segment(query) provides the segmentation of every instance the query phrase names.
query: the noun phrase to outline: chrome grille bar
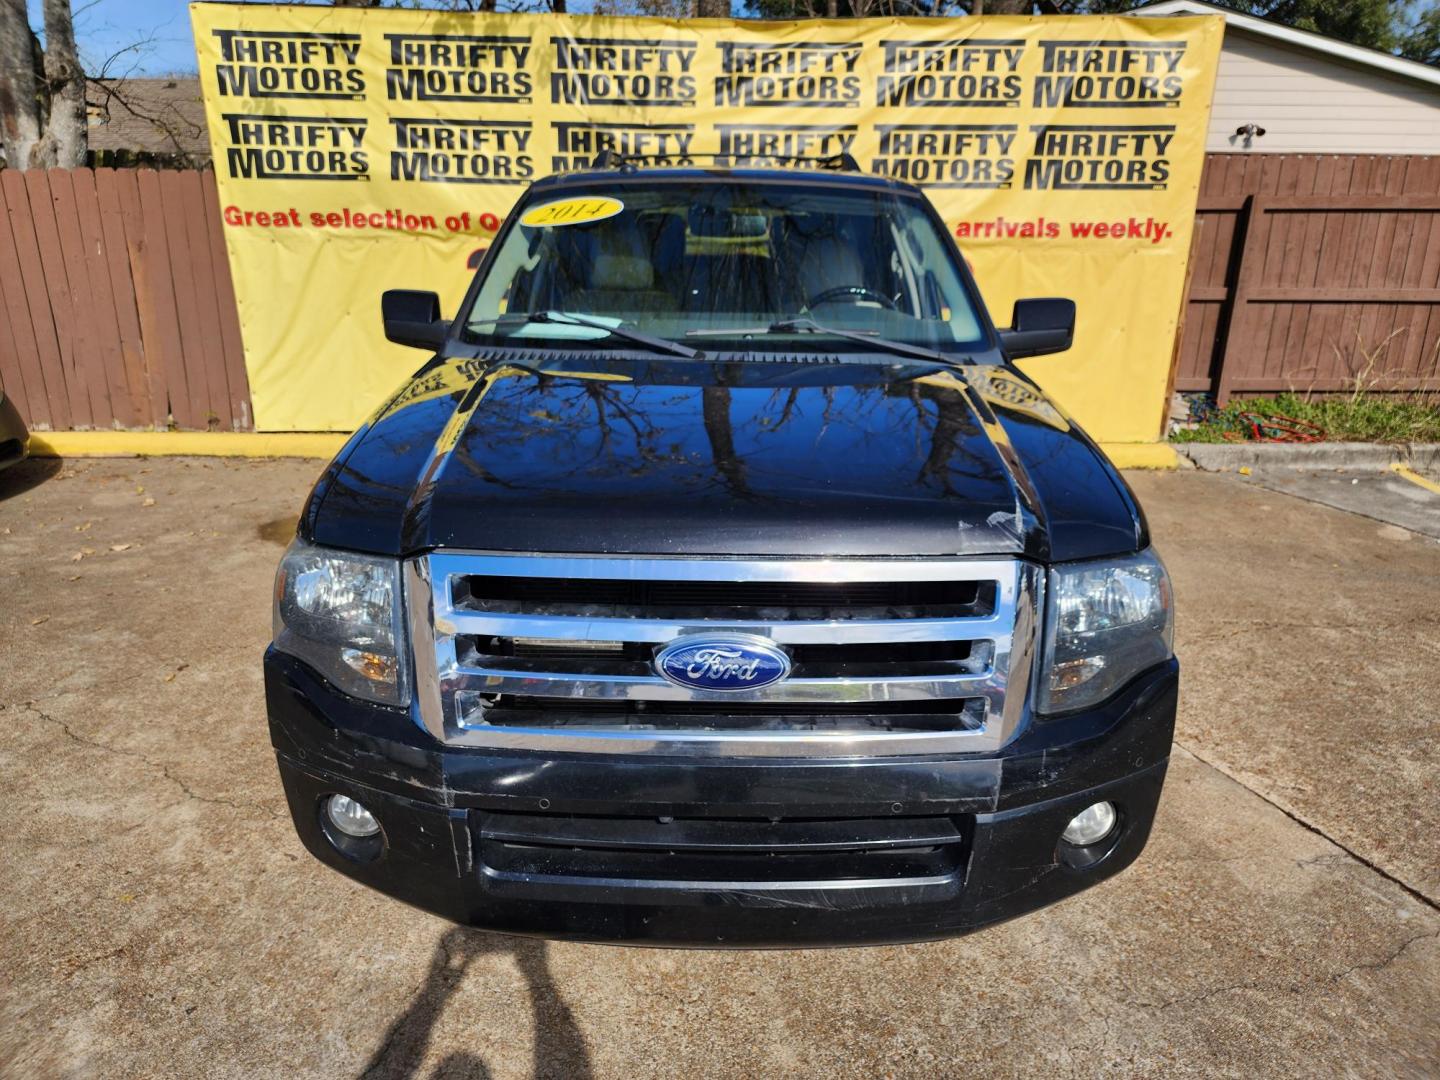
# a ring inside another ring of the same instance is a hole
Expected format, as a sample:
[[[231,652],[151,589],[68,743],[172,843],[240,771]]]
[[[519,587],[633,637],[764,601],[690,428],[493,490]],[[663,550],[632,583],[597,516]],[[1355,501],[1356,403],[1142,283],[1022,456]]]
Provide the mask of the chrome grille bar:
[[[407,562],[406,586],[420,722],[432,735],[450,745],[569,752],[728,756],[855,756],[973,752],[997,749],[1016,734],[1033,664],[1041,576],[1033,565],[1021,561],[960,559],[753,560],[543,556],[445,552]],[[993,583],[994,609],[972,617],[831,618],[827,619],[631,618],[569,614],[483,612],[457,607],[455,582],[488,576],[618,580],[821,583],[955,581]],[[459,640],[473,636],[581,642],[627,642],[658,646],[683,635],[721,631],[759,634],[783,646],[950,641],[974,641],[987,662],[937,671],[934,661],[913,672],[902,660],[881,673],[869,664],[864,675],[788,679],[756,691],[720,693],[675,686],[652,672],[621,674],[576,657],[537,664],[460,649]],[[542,711],[533,726],[488,726],[480,714],[457,710],[457,693],[468,703],[479,695],[655,703],[651,712],[663,718],[665,702],[712,703],[721,715],[727,703],[854,704],[868,702],[956,700],[957,713],[967,701],[982,699],[984,722],[938,731],[873,730],[845,731],[712,730],[694,716],[677,716],[669,727],[650,722],[629,731],[568,721],[546,728]]]
[[[453,688],[492,694],[529,695],[551,697],[588,697],[654,701],[773,702],[827,702],[886,701],[958,697],[966,693],[983,691],[993,684],[993,674],[964,674],[917,677],[891,676],[856,679],[820,678],[788,678],[782,683],[743,694],[689,690],[654,676],[635,676],[598,673],[546,673],[529,670],[519,673],[499,667],[459,667],[450,683]],[[536,688],[536,680],[546,682],[543,691]]]
[[[912,641],[989,639],[1010,633],[1010,622],[1001,615],[968,619],[920,619],[789,621],[731,619],[682,622],[656,619],[579,618],[572,616],[481,614],[451,610],[437,618],[436,631],[452,635],[463,634],[602,641],[638,641],[660,644],[699,630],[728,630],[762,635],[784,645]]]

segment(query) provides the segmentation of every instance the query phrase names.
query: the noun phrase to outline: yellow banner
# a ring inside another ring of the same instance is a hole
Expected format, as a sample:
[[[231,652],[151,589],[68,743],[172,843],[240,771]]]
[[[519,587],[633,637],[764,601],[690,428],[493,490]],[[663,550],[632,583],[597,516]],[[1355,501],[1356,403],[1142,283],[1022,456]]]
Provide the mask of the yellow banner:
[[[1017,297],[1072,296],[1080,311],[1073,350],[1021,364],[1099,440],[1148,441],[1159,436],[1223,24],[1220,18],[1022,17],[762,22],[447,13],[397,10],[195,3],[191,10],[257,427],[267,431],[352,429],[417,365],[417,354],[382,338],[378,297],[388,287],[435,289],[453,315],[476,262],[531,179],[585,167],[602,148],[682,164],[740,164],[782,156],[854,155],[865,172],[916,182],[928,192],[971,263],[993,316],[1003,326]]]

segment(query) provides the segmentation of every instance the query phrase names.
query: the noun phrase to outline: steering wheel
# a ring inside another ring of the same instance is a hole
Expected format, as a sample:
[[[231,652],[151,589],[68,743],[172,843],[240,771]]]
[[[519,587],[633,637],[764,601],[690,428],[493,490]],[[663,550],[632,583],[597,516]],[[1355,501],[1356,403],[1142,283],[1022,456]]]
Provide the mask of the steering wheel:
[[[825,289],[808,299],[806,306],[810,308],[837,300],[848,300],[852,303],[858,303],[864,300],[874,301],[889,309],[894,310],[896,305],[893,299],[877,290],[862,285],[847,285]]]

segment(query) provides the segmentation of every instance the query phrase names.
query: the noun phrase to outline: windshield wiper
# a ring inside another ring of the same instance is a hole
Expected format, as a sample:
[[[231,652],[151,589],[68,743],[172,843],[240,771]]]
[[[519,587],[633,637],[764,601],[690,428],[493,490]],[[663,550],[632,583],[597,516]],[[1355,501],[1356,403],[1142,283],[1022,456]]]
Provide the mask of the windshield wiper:
[[[955,365],[956,359],[938,351],[921,346],[880,337],[872,332],[853,331],[825,326],[808,317],[797,317],[778,320],[765,327],[693,330],[686,333],[686,337],[711,337],[778,334],[814,333],[859,342],[879,350],[899,355],[939,362],[946,365]]]
[[[492,318],[470,321],[467,326],[488,323],[498,327],[534,324],[576,325],[597,329],[655,352],[665,353],[691,359],[703,358],[704,353],[682,343],[632,330],[587,315],[551,310],[543,310],[529,313],[508,313]]]

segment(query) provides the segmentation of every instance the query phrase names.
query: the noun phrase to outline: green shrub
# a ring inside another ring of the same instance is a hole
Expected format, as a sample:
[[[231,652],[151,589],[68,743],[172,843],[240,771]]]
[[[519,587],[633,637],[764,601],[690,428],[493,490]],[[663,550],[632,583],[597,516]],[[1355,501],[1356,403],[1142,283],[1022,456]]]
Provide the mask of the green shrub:
[[[1178,430],[1171,435],[1171,442],[1227,442],[1226,433],[1242,439],[1254,438],[1250,428],[1240,420],[1241,414],[1248,411],[1267,416],[1279,415],[1316,425],[1325,431],[1327,441],[1406,442],[1440,442],[1440,395],[1358,393],[1324,397],[1311,397],[1288,393],[1269,398],[1233,400],[1223,409],[1216,410],[1196,428]]]

